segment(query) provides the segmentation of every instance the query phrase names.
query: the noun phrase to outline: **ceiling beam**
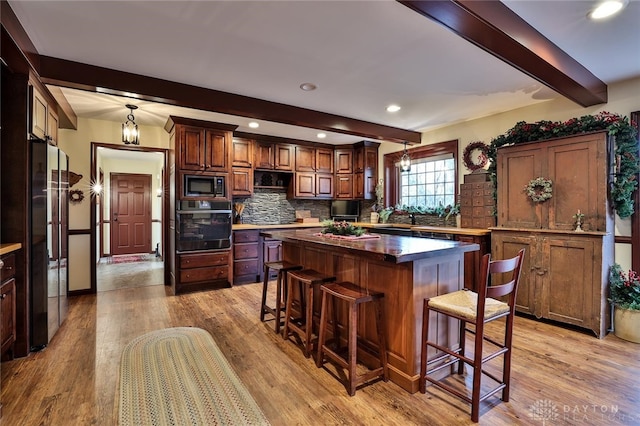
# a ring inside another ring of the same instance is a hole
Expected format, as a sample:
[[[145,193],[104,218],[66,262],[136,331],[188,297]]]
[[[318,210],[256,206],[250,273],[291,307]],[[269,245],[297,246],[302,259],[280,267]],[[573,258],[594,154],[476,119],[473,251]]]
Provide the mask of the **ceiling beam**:
[[[239,116],[351,135],[373,140],[400,143],[417,144],[421,142],[422,133],[336,115],[240,95],[180,83],[46,56],[39,56],[39,75],[44,82],[49,84],[107,94],[122,96],[213,112]]]
[[[578,104],[585,107],[606,103],[608,99],[607,86],[587,69],[545,37],[500,1],[460,0],[396,1],[443,25],[465,39]]]

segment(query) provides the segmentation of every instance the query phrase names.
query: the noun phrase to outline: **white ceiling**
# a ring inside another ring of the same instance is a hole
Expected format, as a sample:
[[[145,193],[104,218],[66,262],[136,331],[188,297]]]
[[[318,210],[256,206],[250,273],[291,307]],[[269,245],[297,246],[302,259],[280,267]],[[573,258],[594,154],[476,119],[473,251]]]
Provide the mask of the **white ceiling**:
[[[292,105],[411,130],[423,131],[545,101],[561,96],[432,21],[394,1],[12,1],[8,1],[40,54]],[[607,84],[640,76],[640,0],[631,0],[621,16],[597,23],[585,19],[596,1],[509,1],[504,3]],[[170,114],[239,125],[237,130],[316,141],[315,130],[261,121],[259,130],[248,129],[248,119],[69,89],[62,90],[78,116],[123,122],[127,113],[126,102],[139,106],[134,116],[139,124],[163,126]],[[349,143],[363,138],[329,133],[325,143]],[[298,86],[309,81],[319,86],[314,92],[303,92]],[[403,106],[399,112],[391,114],[384,110],[391,102]]]

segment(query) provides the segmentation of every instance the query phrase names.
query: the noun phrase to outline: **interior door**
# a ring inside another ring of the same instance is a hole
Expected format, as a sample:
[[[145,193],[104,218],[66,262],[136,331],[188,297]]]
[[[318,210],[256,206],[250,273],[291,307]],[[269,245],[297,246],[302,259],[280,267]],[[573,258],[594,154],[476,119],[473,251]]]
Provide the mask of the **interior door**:
[[[111,255],[117,255],[143,253],[151,253],[151,175],[116,173],[111,173]]]

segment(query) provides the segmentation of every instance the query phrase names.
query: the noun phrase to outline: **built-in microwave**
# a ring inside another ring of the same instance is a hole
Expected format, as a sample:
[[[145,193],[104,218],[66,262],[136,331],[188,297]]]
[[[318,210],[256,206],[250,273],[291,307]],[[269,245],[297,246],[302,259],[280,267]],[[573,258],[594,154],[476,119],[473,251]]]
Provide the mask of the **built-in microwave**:
[[[185,174],[183,178],[183,196],[186,197],[211,198],[222,198],[226,197],[225,176],[199,175],[195,175]]]

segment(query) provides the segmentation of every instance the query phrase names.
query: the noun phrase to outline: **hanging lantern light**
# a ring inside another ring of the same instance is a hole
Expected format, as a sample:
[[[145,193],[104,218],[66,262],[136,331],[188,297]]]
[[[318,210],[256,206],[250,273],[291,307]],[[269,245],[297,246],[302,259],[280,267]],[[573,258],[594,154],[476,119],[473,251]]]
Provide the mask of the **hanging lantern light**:
[[[411,167],[411,160],[406,148],[407,142],[404,142],[404,151],[400,161],[400,165],[401,169],[402,172],[406,172],[410,171]]]
[[[122,124],[122,139],[125,144],[139,145],[139,132],[138,127],[134,120],[133,111],[139,107],[129,104],[125,106],[130,109],[130,113],[127,116],[127,121]]]

